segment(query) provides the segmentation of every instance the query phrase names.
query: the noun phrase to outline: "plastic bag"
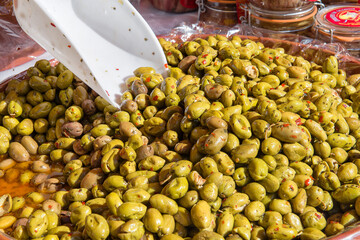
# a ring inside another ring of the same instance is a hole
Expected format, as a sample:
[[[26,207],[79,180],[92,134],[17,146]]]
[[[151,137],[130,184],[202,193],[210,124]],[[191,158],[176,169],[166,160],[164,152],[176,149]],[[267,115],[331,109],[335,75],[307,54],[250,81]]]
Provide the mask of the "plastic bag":
[[[18,24],[12,10],[12,0],[4,0],[0,2],[0,72],[9,69],[13,68],[29,61],[44,53],[45,51],[29,37],[23,31]]]
[[[270,31],[266,31],[262,29],[250,28],[246,26],[239,26],[232,28],[221,27],[204,25],[205,24],[197,24],[193,25],[183,25],[174,29],[169,35],[158,36],[163,37],[174,42],[186,41],[201,36],[213,34],[222,34],[228,36],[235,35],[233,34],[241,35],[242,38],[249,38],[253,40],[262,42],[267,47],[282,47],[290,54],[302,56],[309,60],[314,61],[319,63],[328,56],[334,54],[340,59],[340,67],[347,71],[349,74],[360,73],[360,62],[357,58],[350,56],[342,45],[338,44],[329,44],[316,40],[292,34],[281,34]],[[360,231],[360,226],[357,224],[346,229],[346,231],[336,236],[328,238],[328,240],[353,239],[359,239]]]
[[[147,22],[152,29],[156,35],[169,33],[173,28],[179,26],[179,24],[186,24],[193,23],[197,22],[198,17],[197,12],[181,13],[175,15],[175,17],[173,13],[164,12],[154,8],[149,1],[141,1],[139,5],[133,4]]]

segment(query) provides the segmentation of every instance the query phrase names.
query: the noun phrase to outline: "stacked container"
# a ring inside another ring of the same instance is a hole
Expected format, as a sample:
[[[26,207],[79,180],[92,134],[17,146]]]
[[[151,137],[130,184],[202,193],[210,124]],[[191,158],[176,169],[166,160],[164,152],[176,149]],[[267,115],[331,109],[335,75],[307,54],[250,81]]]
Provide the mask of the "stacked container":
[[[305,31],[309,31],[313,25],[315,21],[315,16],[318,10],[317,6],[322,5],[320,1],[304,0],[249,0],[249,3],[246,8],[248,19],[249,24],[253,26],[267,29],[286,33],[287,32],[302,33]]]
[[[355,56],[360,57],[360,5],[352,4],[354,5],[331,5],[321,10],[317,15],[315,24],[313,28],[316,37],[327,42],[338,42],[344,45],[348,50],[351,53]]]
[[[198,0],[199,10],[199,21],[204,22],[208,24],[214,25],[233,26],[239,22],[237,8],[236,4],[236,0]]]

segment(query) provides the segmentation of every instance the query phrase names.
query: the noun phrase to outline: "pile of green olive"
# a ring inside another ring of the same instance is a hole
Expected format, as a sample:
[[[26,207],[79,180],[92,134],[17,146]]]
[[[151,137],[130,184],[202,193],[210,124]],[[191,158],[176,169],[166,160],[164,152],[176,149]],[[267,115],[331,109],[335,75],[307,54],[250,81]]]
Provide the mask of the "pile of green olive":
[[[258,42],[233,36],[229,38],[217,35],[176,44],[160,38],[170,68],[168,77],[164,77],[149,67],[139,67],[127,81],[128,90],[122,95],[120,109],[111,105],[89,88],[61,63],[53,67],[47,60],[41,60],[28,70],[26,79],[12,79],[0,96],[0,155],[0,176],[9,182],[17,181],[36,189],[24,196],[11,197],[8,193],[0,197],[0,229],[17,239],[60,240],[78,240],[83,239],[158,240],[240,240],[289,239],[314,240],[337,234],[360,219],[360,83],[360,74],[348,76],[344,70],[339,69],[337,57],[330,56],[319,65],[298,57],[289,55],[281,48],[271,49]]]

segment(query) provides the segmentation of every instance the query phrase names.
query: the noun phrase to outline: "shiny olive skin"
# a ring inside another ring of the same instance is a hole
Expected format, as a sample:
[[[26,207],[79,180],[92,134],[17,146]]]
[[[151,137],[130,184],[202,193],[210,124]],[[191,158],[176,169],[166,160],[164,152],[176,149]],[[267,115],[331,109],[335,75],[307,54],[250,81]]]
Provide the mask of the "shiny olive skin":
[[[91,214],[86,217],[85,222],[85,230],[89,237],[94,240],[98,239],[101,240],[106,239],[110,232],[109,230],[109,226],[106,220],[103,216],[96,214]]]
[[[191,218],[194,225],[200,229],[205,229],[209,227],[210,227],[211,221],[211,213],[210,206],[206,201],[200,200],[199,202],[194,205],[191,209]]]

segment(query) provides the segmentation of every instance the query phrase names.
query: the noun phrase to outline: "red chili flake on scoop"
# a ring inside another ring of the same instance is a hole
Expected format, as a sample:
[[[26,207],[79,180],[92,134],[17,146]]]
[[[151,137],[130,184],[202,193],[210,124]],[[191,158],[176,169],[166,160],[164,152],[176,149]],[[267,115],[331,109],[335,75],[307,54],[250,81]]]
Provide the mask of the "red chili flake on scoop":
[[[274,59],[270,56],[269,59],[272,60]]]
[[[158,100],[158,96],[157,95],[153,97],[153,100],[156,101]]]
[[[291,135],[292,138],[297,138],[297,136],[295,135]]]
[[[211,135],[213,135],[215,138],[215,133],[212,132]]]
[[[351,213],[348,212],[344,214],[345,217],[349,215]],[[319,218],[319,217],[318,216],[318,218]]]
[[[225,224],[225,221],[223,219],[222,224]]]
[[[203,59],[202,64],[206,64],[207,63],[205,59],[204,61]]]
[[[150,82],[151,78],[149,77],[147,77],[145,81],[148,82]]]
[[[279,231],[279,227],[278,227],[273,230],[278,231]]]
[[[170,85],[172,86],[170,87],[174,89],[176,87],[174,85]]]
[[[205,54],[201,57],[205,58],[209,55],[207,54]]]
[[[150,171],[153,171],[153,168],[151,166]]]
[[[137,113],[137,115],[141,116],[141,113]]]
[[[205,147],[208,147],[210,145],[206,144],[205,143]]]
[[[322,215],[317,213],[315,213],[315,216],[319,219],[321,219]]]
[[[289,124],[285,123],[287,124],[283,124],[283,127],[287,127],[291,125]]]
[[[49,205],[48,208],[51,209],[52,209],[52,205]]]
[[[323,118],[325,117],[321,116],[320,115],[319,122],[323,122]]]
[[[288,179],[285,178],[281,181],[284,182]]]
[[[309,177],[313,180],[315,179],[311,176]]]
[[[68,48],[71,48],[71,45],[68,45]]]
[[[164,64],[164,67],[167,68],[168,68],[168,64]]]
[[[276,59],[279,59],[279,56],[276,56]]]
[[[168,51],[167,56],[171,56],[172,54],[173,53],[169,52]]]
[[[50,23],[51,26],[55,27],[57,26],[53,23]]]
[[[85,202],[83,200],[82,205],[85,205]]]
[[[290,186],[290,190],[293,191],[294,191],[294,188],[291,184]]]
[[[305,179],[305,186],[309,186],[311,181],[311,179],[307,179],[306,181]]]

